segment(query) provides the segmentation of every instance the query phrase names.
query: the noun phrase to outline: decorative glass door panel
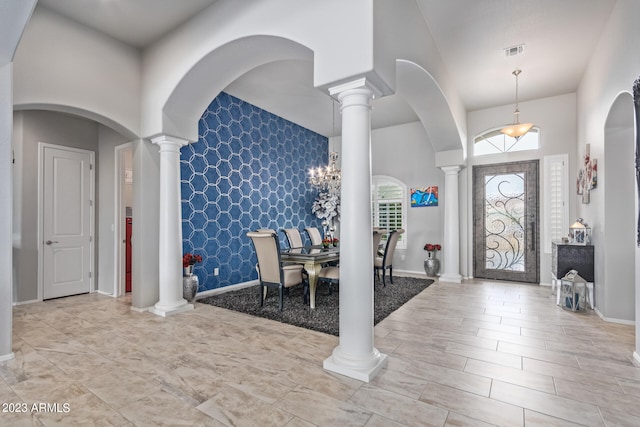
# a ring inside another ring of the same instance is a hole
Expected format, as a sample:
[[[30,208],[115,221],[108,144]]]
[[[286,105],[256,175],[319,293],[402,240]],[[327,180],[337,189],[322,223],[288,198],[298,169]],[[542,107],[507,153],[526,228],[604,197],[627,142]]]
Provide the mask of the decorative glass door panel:
[[[474,166],[474,277],[535,283],[539,282],[538,223],[538,160],[497,165]]]

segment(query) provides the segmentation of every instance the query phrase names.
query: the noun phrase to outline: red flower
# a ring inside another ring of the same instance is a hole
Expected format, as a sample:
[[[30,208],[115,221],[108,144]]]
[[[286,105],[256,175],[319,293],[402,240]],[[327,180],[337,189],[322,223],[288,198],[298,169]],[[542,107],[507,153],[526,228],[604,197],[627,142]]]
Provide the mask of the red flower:
[[[193,265],[199,262],[202,262],[202,256],[200,255],[196,255],[189,253],[184,254],[182,261],[183,263],[183,268],[185,268],[191,265]]]
[[[434,244],[428,243],[426,244],[425,244],[423,249],[430,252],[435,251],[440,251],[442,248],[440,244]]]

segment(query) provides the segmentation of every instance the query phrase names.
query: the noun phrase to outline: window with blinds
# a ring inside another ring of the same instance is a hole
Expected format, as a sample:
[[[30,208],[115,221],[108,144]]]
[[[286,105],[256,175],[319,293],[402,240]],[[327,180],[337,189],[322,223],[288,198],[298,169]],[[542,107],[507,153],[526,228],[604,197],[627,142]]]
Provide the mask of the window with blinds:
[[[568,154],[544,156],[544,202],[545,206],[544,213],[544,221],[545,227],[544,236],[545,252],[550,253],[552,240],[559,240],[567,235],[569,227],[568,178]]]
[[[407,230],[406,221],[406,186],[401,182],[393,178],[385,176],[374,176],[372,180],[372,220],[374,227],[378,227],[388,231],[402,228]],[[397,248],[406,248],[406,238],[407,232],[399,236]],[[383,235],[382,242],[386,242],[387,235]]]

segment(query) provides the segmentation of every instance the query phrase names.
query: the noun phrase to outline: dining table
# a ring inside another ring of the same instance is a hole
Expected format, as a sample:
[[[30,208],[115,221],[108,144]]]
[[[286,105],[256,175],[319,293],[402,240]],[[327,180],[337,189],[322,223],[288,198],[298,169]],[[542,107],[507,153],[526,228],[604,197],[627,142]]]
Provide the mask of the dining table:
[[[319,273],[324,264],[331,262],[338,261],[340,253],[339,247],[335,246],[324,247],[322,246],[304,246],[285,249],[281,251],[281,260],[284,262],[290,262],[302,264],[308,275],[310,298],[310,308],[315,310],[315,296]]]

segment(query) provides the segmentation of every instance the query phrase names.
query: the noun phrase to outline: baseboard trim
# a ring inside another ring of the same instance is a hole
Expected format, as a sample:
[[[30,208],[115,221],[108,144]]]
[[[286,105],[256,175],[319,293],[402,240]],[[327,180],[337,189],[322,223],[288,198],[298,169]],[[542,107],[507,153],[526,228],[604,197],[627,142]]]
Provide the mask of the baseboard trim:
[[[594,309],[596,313],[602,320],[607,322],[612,323],[627,325],[633,326],[637,323],[634,321],[626,320],[622,319],[610,318],[606,317],[599,311],[597,307]]]
[[[633,358],[636,363],[640,366],[640,354],[637,353],[639,352],[634,351],[633,354]]]
[[[394,269],[393,274],[394,276],[403,277],[404,277],[427,278],[425,272],[423,271],[398,270]]]
[[[196,293],[195,300],[196,300],[208,297],[222,294],[228,292],[245,288],[253,286],[256,286],[260,284],[260,280],[250,280],[252,281],[243,282],[223,287]]]
[[[41,302],[43,302],[37,299],[36,299],[34,300],[23,301],[17,302],[13,302],[12,304],[13,306],[17,306]]]
[[[132,311],[140,313],[148,312],[151,307],[146,307],[140,308],[132,306],[130,308],[131,312]]]
[[[0,356],[0,362],[3,362],[14,359],[15,358],[15,354],[12,352],[13,353],[8,353],[10,354]]]
[[[112,293],[104,292],[106,291],[97,290],[96,293],[98,293],[98,294],[107,296],[115,298],[115,295]]]

